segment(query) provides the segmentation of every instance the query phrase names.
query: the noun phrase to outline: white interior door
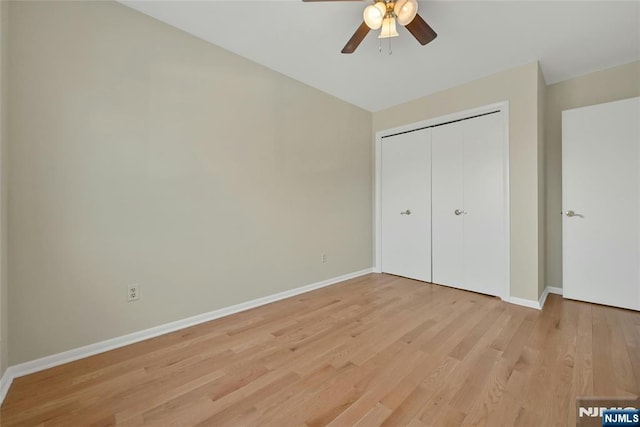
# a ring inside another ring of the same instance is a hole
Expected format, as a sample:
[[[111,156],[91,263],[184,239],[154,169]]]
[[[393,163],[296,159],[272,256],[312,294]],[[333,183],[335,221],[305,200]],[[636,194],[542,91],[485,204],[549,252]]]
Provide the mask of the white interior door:
[[[497,296],[502,295],[505,285],[506,244],[505,239],[505,194],[502,120],[500,112],[432,128],[432,234],[433,282]]]
[[[464,130],[464,121],[453,123],[433,128],[432,133],[432,253],[433,264],[432,268],[433,282],[439,284],[459,287],[463,286],[465,276],[463,259],[464,249],[463,231],[464,211],[464,203],[463,199],[464,189],[463,164]]]
[[[431,132],[429,128],[384,138],[381,143],[381,224],[382,228],[381,239],[381,267],[384,272],[429,282],[431,281],[431,190],[430,172]]]
[[[503,134],[500,114],[496,113],[464,121],[464,145],[463,149],[464,181],[464,255],[464,285],[468,289],[487,294],[499,296],[503,294],[505,277],[506,247],[505,236],[504,173]]]
[[[563,170],[563,297],[632,309],[640,310],[640,207],[640,97],[626,100],[592,106],[563,112],[562,166]]]

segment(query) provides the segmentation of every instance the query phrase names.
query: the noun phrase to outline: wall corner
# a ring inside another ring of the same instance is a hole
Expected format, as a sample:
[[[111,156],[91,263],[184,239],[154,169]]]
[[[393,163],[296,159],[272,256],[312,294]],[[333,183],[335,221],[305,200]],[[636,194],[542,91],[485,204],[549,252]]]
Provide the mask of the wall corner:
[[[8,365],[8,297],[7,252],[7,165],[7,146],[8,140],[7,136],[8,94],[8,36],[9,32],[8,23],[9,1],[0,1],[0,379],[4,374]]]

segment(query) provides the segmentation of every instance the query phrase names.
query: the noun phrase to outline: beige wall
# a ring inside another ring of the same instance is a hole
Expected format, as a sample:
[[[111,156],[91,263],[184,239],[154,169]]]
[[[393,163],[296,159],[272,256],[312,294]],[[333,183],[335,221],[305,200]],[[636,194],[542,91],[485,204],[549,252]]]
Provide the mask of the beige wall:
[[[604,70],[548,86],[546,93],[546,130],[545,134],[546,146],[547,233],[546,242],[547,284],[551,286],[562,287],[562,219],[560,215],[562,206],[561,111],[568,109],[576,108],[640,96],[640,60],[632,63]]]
[[[373,128],[375,132],[501,101],[509,100],[511,236],[510,268],[511,272],[511,296],[537,301],[539,294],[539,273],[538,268],[539,246],[539,224],[538,199],[540,191],[538,177],[538,111],[537,107],[538,91],[538,65],[534,62],[403,104],[373,114]]]
[[[15,364],[208,311],[371,267],[372,179],[371,114],[113,2],[13,2],[10,8],[10,115],[9,246],[11,259],[10,362]],[[142,300],[126,303],[126,285],[140,283]],[[328,252],[328,263],[322,265],[320,252]]]
[[[8,45],[8,3],[0,0],[0,378],[4,373],[8,364],[8,347],[7,343],[8,329],[7,248],[7,179],[8,175],[7,171],[6,150],[8,138],[7,125],[7,102],[8,76],[7,67]]]

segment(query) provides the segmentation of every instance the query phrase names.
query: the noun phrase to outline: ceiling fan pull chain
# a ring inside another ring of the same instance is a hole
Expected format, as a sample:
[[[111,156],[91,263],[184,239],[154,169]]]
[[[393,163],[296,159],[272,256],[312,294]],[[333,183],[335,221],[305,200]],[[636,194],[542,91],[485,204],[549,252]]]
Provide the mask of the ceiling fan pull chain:
[[[391,38],[388,38],[389,44],[389,55],[392,55]]]

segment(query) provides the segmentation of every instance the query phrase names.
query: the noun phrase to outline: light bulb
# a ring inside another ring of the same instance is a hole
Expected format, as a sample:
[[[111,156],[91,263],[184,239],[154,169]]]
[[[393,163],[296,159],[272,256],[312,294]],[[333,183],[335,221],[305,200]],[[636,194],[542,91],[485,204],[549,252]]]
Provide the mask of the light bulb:
[[[374,4],[366,7],[363,14],[364,20],[367,26],[371,29],[375,30],[381,27],[384,17],[386,13],[386,6],[384,2],[377,2]]]
[[[399,36],[396,30],[396,25],[395,18],[391,17],[388,17],[383,19],[382,28],[380,34],[378,38],[382,39],[383,38],[387,38]]]
[[[417,13],[418,8],[418,4],[416,0],[398,0],[395,4],[394,9],[395,15],[396,13],[398,23],[405,26],[411,22],[415,17]]]

